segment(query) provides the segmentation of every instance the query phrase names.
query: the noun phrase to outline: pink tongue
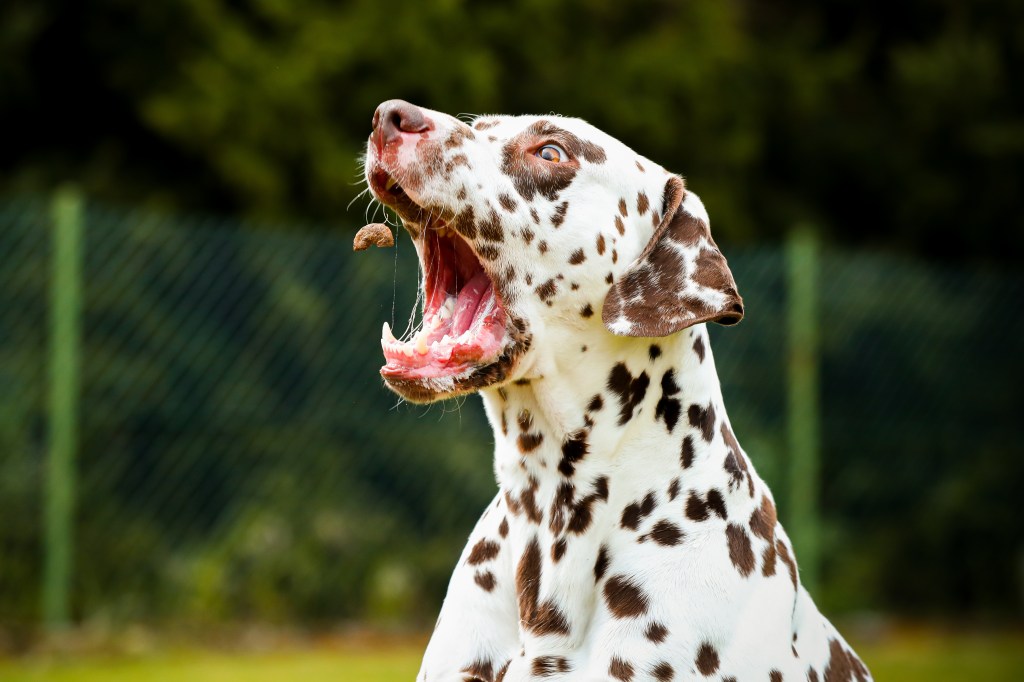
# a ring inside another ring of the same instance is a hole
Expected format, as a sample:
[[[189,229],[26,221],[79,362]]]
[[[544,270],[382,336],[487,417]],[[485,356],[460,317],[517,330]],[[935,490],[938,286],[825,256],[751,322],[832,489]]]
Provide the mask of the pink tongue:
[[[453,336],[459,336],[468,329],[471,325],[478,307],[485,293],[490,287],[490,280],[484,272],[480,272],[463,287],[458,295],[453,316],[452,328]]]

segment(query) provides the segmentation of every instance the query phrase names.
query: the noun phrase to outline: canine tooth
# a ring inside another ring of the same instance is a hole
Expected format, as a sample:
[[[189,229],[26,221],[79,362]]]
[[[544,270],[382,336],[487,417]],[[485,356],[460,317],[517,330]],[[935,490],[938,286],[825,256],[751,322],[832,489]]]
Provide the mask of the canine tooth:
[[[389,324],[386,320],[382,327],[382,342],[393,342],[397,341],[393,334]]]
[[[428,351],[428,346],[426,340],[426,335],[424,334],[417,337],[416,347],[416,351],[421,355],[426,355]]]

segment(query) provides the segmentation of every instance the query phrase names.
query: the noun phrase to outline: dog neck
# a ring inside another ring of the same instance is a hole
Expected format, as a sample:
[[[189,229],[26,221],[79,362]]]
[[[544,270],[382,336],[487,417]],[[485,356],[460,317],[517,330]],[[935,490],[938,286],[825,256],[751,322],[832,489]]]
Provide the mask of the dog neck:
[[[586,489],[613,470],[619,481],[623,470],[636,470],[638,480],[651,480],[652,468],[671,478],[684,469],[706,466],[726,488],[748,469],[729,427],[705,325],[700,325],[666,338],[643,340],[603,334],[573,336],[554,346],[576,352],[570,361],[538,363],[527,378],[501,388],[482,391],[485,408],[495,433],[495,472],[502,491],[521,491],[532,487],[539,495],[551,494],[568,480],[575,487]],[[588,338],[588,347],[571,339]],[[733,462],[728,461],[731,445]]]

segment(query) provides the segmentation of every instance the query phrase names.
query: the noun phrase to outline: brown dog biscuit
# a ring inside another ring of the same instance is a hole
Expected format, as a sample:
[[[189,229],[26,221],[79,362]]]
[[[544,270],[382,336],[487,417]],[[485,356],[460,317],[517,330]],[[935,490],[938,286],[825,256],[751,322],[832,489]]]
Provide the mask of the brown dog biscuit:
[[[394,239],[390,229],[387,225],[380,223],[371,223],[360,229],[355,236],[353,246],[353,251],[361,251],[366,249],[372,244],[381,247],[390,247],[394,245]]]

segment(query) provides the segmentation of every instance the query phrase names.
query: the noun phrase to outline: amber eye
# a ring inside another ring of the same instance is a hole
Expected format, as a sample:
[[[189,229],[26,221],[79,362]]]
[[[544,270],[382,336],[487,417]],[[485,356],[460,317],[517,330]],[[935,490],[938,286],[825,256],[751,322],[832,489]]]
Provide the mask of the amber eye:
[[[535,155],[546,161],[554,163],[563,163],[569,160],[567,152],[557,145],[551,144],[547,144],[537,150]]]

